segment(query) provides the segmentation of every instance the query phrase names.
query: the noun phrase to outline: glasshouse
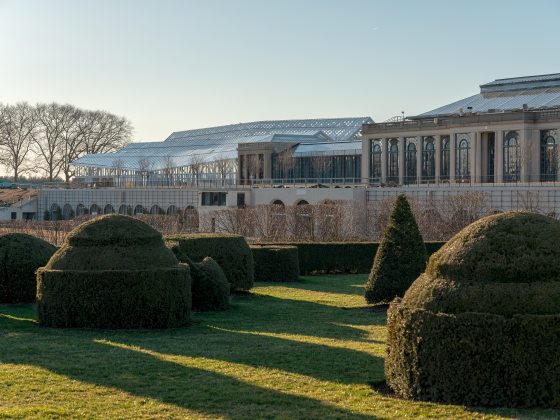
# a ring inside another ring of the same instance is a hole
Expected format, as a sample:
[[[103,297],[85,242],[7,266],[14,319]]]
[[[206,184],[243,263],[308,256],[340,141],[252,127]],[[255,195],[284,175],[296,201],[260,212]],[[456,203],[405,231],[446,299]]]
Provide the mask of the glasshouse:
[[[73,162],[77,172],[75,182],[95,184],[101,186],[127,187],[131,186],[218,185],[224,186],[239,183],[246,183],[265,179],[289,177],[294,178],[344,178],[359,179],[361,175],[361,149],[360,134],[363,124],[374,122],[370,117],[352,118],[315,119],[253,122],[175,132],[164,141],[132,143],[117,152],[87,155]]]

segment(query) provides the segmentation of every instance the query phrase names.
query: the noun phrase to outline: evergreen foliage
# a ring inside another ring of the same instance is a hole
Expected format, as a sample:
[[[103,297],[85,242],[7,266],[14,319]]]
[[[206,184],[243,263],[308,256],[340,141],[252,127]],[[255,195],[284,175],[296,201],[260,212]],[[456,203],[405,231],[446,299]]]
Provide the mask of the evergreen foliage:
[[[299,275],[298,248],[294,246],[262,245],[255,245],[251,247],[255,264],[255,281],[272,282],[283,282],[298,281]]]
[[[270,244],[264,243],[258,243],[253,245],[294,246],[298,248],[298,254],[300,274],[304,275],[322,273],[354,273],[363,274],[370,273],[379,243],[375,242],[283,242]],[[428,255],[429,256],[441,248],[446,242],[426,242],[425,244]]]
[[[35,272],[40,267],[44,266],[49,260],[56,250],[54,246],[43,240],[26,234],[14,233],[0,235],[0,303],[28,303],[35,302],[37,289]]]
[[[509,212],[483,218],[462,230],[430,258],[426,271],[412,285],[401,300],[397,298],[391,305],[388,315],[388,354],[385,361],[385,372],[388,384],[402,397],[470,405],[543,406],[560,407],[560,366],[556,350],[560,345],[560,248],[556,243],[560,235],[560,222],[552,218],[531,213]]]
[[[397,198],[384,233],[384,237],[378,248],[366,287],[365,298],[368,303],[389,302],[398,296],[402,296],[413,282],[424,270],[427,259],[427,250],[405,195],[401,194]]]
[[[37,295],[39,324],[45,326],[64,327],[119,328],[164,328],[185,325],[190,321],[191,297],[191,282],[188,266],[179,264],[172,251],[165,247],[161,234],[142,221],[123,215],[106,215],[81,224],[68,234],[63,245],[53,256],[46,266],[37,271]]]
[[[216,261],[209,257],[205,257],[202,262],[196,263],[191,261],[187,258],[190,269],[192,281],[192,309],[196,311],[221,311],[229,309],[230,291],[230,286],[224,273]]]
[[[231,291],[239,290],[244,291],[251,289],[253,287],[254,275],[254,263],[252,253],[244,237],[240,235],[228,234],[200,233],[202,234],[194,234],[174,235],[166,237],[168,247],[170,247],[181,262],[187,262],[186,257],[190,258],[193,262],[200,262],[206,257],[210,257],[215,260],[224,272],[230,284]]]

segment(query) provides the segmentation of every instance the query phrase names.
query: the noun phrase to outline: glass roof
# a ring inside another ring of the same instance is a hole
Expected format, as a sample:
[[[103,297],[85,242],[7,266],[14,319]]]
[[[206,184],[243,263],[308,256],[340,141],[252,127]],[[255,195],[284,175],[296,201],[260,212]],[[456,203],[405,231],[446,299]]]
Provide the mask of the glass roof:
[[[525,104],[529,110],[560,108],[560,74],[547,75],[504,79],[500,79],[480,86],[480,93],[410,118],[412,119],[431,118],[439,116],[446,116],[458,114],[462,111],[467,112],[480,113],[513,111],[522,110]]]
[[[153,142],[132,143],[113,153],[87,155],[74,161],[73,165],[89,167],[117,167],[132,170],[137,170],[148,162],[151,170],[156,170],[168,167],[180,167],[190,165],[194,159],[208,163],[237,157],[237,145],[241,143],[272,142],[286,142],[304,144],[308,151],[316,143],[319,152],[328,149],[327,144],[347,143],[358,138],[363,124],[374,122],[370,117],[353,118],[302,120],[267,121],[239,124],[178,132],[170,135],[164,142]],[[333,151],[338,149],[332,145]]]

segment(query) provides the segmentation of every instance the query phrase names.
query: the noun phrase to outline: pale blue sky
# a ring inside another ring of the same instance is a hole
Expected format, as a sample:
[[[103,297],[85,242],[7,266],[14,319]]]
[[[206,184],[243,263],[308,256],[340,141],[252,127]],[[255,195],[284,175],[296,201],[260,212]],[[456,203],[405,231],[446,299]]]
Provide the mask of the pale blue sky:
[[[173,131],[255,120],[355,116],[370,116],[380,122],[403,111],[408,115],[414,115],[476,93],[479,85],[497,78],[560,72],[560,57],[558,53],[560,4],[557,0],[507,1],[470,1],[282,0],[127,1],[89,0],[0,0],[0,102],[13,103],[18,101],[71,103],[87,109],[103,109],[130,118],[135,128],[134,141],[162,140]]]

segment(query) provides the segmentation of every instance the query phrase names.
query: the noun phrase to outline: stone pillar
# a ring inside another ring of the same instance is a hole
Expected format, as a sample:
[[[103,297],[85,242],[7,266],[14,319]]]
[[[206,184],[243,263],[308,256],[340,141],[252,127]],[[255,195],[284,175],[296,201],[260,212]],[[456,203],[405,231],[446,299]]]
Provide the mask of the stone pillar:
[[[538,130],[536,130],[529,128],[524,128],[519,131],[520,135],[520,152],[521,174],[521,182],[534,182],[540,180],[540,138]]]
[[[504,175],[503,171],[504,167],[503,142],[503,131],[495,131],[495,164],[494,168],[495,176],[495,182],[499,183],[503,183],[504,179]]]
[[[441,135],[436,135],[435,138],[435,183],[439,183],[441,175],[441,171],[442,151],[442,140]]]
[[[370,175],[371,159],[372,158],[371,153],[372,149],[371,142],[372,139],[362,139],[362,148],[361,171],[361,182],[365,184],[369,184]]]
[[[384,137],[381,141],[381,148],[382,152],[381,157],[381,182],[382,184],[386,184],[387,180],[388,166],[388,139]]]
[[[471,151],[471,163],[470,161],[471,182],[477,183],[481,183],[481,164],[482,160],[480,143],[481,145],[480,133],[476,132],[471,132],[470,135],[472,140]]]
[[[417,184],[420,184],[422,180],[422,173],[423,151],[423,139],[422,135],[418,135],[417,138],[417,163],[416,178]]]
[[[406,170],[405,163],[406,152],[405,147],[405,139],[404,137],[398,137],[399,145],[399,185],[404,185],[405,181],[405,168]]]
[[[456,137],[455,133],[450,133],[450,161],[449,176],[449,180],[450,184],[455,182],[456,174]]]

